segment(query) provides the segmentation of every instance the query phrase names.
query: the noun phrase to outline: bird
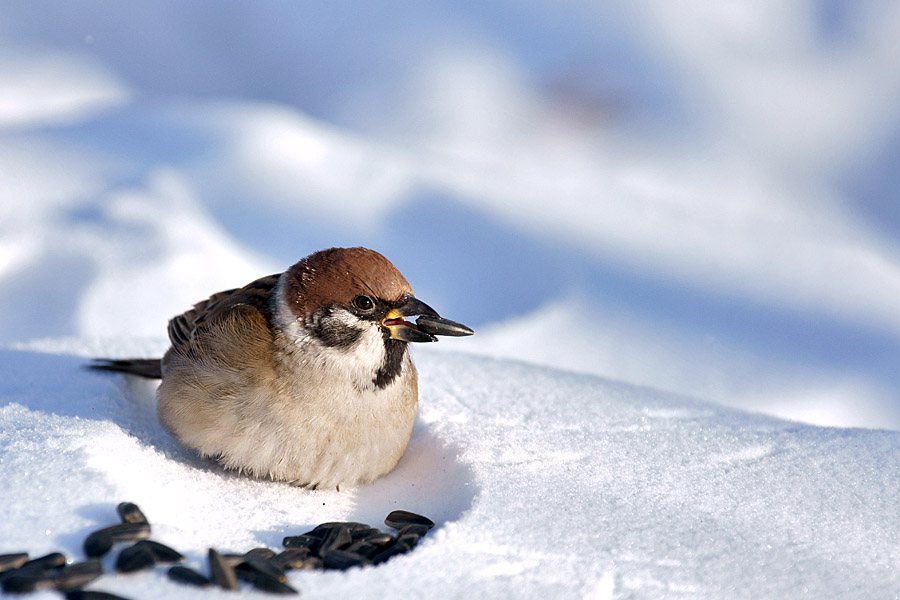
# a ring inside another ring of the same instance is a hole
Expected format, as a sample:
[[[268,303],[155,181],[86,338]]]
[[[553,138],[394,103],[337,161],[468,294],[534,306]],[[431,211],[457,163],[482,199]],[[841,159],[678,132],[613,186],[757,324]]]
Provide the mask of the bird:
[[[408,446],[418,408],[417,371],[409,355],[408,344],[437,341],[437,335],[466,336],[475,332],[461,323],[445,319],[415,296],[409,283],[389,260],[374,250],[356,247],[324,249],[310,254],[280,274],[262,277],[243,287],[216,293],[168,322],[170,346],[161,359],[94,359],[91,368],[161,379],[156,394],[158,420],[178,443],[230,469],[257,478],[281,481],[313,489],[351,487],[373,481],[393,470]]]

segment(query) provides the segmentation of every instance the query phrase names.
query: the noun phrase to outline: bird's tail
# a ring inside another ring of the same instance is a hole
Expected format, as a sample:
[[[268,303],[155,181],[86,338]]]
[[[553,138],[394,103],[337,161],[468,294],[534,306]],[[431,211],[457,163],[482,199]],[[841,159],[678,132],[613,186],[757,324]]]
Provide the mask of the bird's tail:
[[[162,379],[162,363],[161,359],[93,359],[93,362],[87,366],[92,369],[116,372],[134,375],[152,379]]]

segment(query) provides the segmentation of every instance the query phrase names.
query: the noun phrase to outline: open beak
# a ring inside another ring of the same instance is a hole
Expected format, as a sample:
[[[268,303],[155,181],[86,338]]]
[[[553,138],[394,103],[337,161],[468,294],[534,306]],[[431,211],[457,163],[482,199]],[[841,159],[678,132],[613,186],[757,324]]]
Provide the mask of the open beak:
[[[472,335],[474,331],[462,324],[443,318],[431,307],[411,295],[407,295],[405,303],[399,307],[391,310],[381,322],[381,326],[388,330],[390,338],[408,342],[430,342],[437,341],[437,335],[461,336]],[[403,318],[414,316],[418,318],[415,324]]]

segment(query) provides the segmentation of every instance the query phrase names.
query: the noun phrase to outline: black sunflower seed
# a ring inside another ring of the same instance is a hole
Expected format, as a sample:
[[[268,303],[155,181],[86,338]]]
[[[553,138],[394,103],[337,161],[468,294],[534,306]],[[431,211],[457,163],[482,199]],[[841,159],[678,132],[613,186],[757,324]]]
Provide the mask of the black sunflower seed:
[[[168,577],[174,581],[199,587],[208,587],[211,582],[206,577],[194,570],[183,566],[174,566],[169,569],[167,573]]]
[[[369,529],[372,527],[366,523],[347,521],[348,522],[341,521],[336,522],[326,522],[318,525],[312,530],[330,529],[336,526],[340,526],[351,531],[363,529]]]
[[[282,582],[263,576],[259,576],[251,581],[252,585],[258,589],[271,593],[286,595],[294,595],[299,593],[298,591],[286,583]]]
[[[253,557],[265,559],[267,560],[273,558],[277,553],[269,548],[259,547],[258,548],[254,548],[245,553],[243,557]]]
[[[352,567],[372,564],[371,560],[362,555],[344,550],[330,550],[324,554],[323,559],[325,567],[331,569],[337,569],[344,570]]]
[[[428,334],[435,335],[458,336],[464,336],[473,335],[474,331],[470,328],[460,323],[439,317],[435,317],[423,315],[418,317],[416,321],[416,325],[419,330]]]
[[[110,534],[115,542],[126,541],[136,541],[148,538],[151,532],[151,528],[149,524],[145,522],[138,522],[134,523],[123,523],[103,529]]]
[[[222,554],[223,557],[230,566],[235,567],[239,565],[249,558],[260,558],[266,560],[268,560],[274,557],[276,553],[268,548],[255,548],[243,554],[231,553]]]
[[[64,566],[66,562],[66,557],[62,554],[58,552],[54,552],[41,557],[29,560],[22,565],[21,569],[27,569],[44,570],[56,568]]]
[[[364,540],[360,540],[352,544],[345,549],[348,552],[355,553],[370,559],[376,555],[381,549],[379,546],[369,543]]]
[[[182,554],[168,546],[152,540],[141,540],[134,545],[147,549],[153,556],[157,563],[183,562],[185,558]]]
[[[373,557],[371,561],[375,564],[380,564],[397,555],[408,552],[410,548],[403,544],[399,544],[395,543]]]
[[[394,510],[384,519],[386,525],[395,529],[401,529],[404,525],[416,524],[425,525],[430,529],[434,527],[434,522],[426,517],[408,511],[400,510]]]
[[[244,561],[244,555],[235,553],[223,553],[221,555],[223,559],[232,569]]]
[[[0,555],[0,573],[19,568],[28,561],[28,553],[16,553],[10,554]]]
[[[122,573],[130,573],[153,567],[156,562],[153,552],[145,546],[136,544],[122,550],[118,555],[115,566],[116,571]]]
[[[330,551],[344,548],[352,543],[352,538],[349,529],[340,524],[329,528],[328,533],[322,541],[317,551],[318,555],[323,557],[326,553]]]
[[[304,533],[303,535],[311,538],[315,538],[321,540],[330,532],[331,528],[330,526],[325,528],[319,528],[313,529]]]
[[[66,600],[127,600],[127,599],[117,595],[101,591],[87,590],[74,590],[67,592],[65,596]]]
[[[270,560],[276,565],[283,570],[301,568],[304,560],[309,557],[311,553],[309,548],[303,547],[298,548],[289,548],[278,554]]]
[[[252,572],[251,577],[255,575],[265,576],[281,582],[286,582],[287,578],[284,571],[271,562],[270,560],[255,556],[249,556],[235,568],[237,575],[242,578],[247,573]]]
[[[117,511],[123,523],[149,523],[149,522],[144,514],[136,504],[129,502],[123,502],[117,505]]]
[[[89,557],[99,557],[104,555],[109,552],[112,547],[114,542],[112,537],[107,531],[99,530],[88,535],[83,544],[84,553]]]
[[[355,541],[363,539],[376,535],[383,533],[379,529],[370,527],[362,529],[354,529],[350,531],[352,539]]]
[[[421,539],[431,528],[423,524],[408,524],[399,529],[396,537],[398,538],[408,535],[413,535]]]
[[[38,570],[30,570],[25,569],[14,572],[10,572],[2,580],[2,589],[4,593],[28,593],[44,589],[50,589],[56,587],[54,576],[48,572],[42,572]]]
[[[216,585],[224,589],[233,590],[238,590],[238,583],[236,575],[233,568],[223,556],[214,549],[209,549],[209,560],[211,577],[211,581]]]
[[[95,559],[89,559],[82,562],[73,563],[64,567],[55,577],[54,582],[57,589],[66,591],[78,589],[88,584],[101,576],[103,572],[102,566],[99,560]]]
[[[388,533],[378,531],[362,539],[361,541],[381,547],[385,546],[394,542],[395,541],[394,536]]]
[[[419,542],[421,538],[419,536],[412,534],[405,534],[407,535],[398,536],[394,545],[397,546],[404,546],[408,550],[413,549]]]
[[[283,546],[286,548],[307,548],[313,553],[315,553],[323,540],[320,538],[305,534],[301,535],[285,537],[283,540]]]
[[[324,568],[324,562],[321,557],[315,556],[311,556],[305,559],[299,569],[304,570],[318,570]]]
[[[107,553],[115,542],[126,541],[136,541],[148,538],[151,532],[150,524],[143,522],[123,523],[98,530],[90,534],[84,542],[84,550],[88,557],[100,557]]]

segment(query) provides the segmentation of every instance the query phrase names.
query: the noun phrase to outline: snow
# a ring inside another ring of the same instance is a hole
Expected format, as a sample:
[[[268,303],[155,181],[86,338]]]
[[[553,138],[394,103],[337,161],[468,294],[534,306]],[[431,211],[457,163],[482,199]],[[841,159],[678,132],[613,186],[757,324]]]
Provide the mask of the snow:
[[[115,522],[117,501],[136,500],[153,524],[153,537],[186,553],[189,565],[205,570],[205,550],[243,551],[260,545],[278,549],[284,536],[301,533],[319,522],[348,519],[380,525],[389,511],[402,508],[429,515],[438,525],[414,551],[382,566],[339,573],[292,573],[289,581],[307,597],[430,597],[439,589],[439,597],[697,597],[760,598],[781,597],[854,598],[893,597],[900,582],[897,568],[900,521],[893,507],[900,485],[895,467],[900,457],[900,433],[881,431],[828,429],[795,424],[599,378],[460,354],[416,351],[421,378],[421,411],[410,447],[396,470],[378,482],[350,490],[312,492],[226,473],[177,446],[154,419],[154,383],[89,372],[68,346],[61,355],[22,350],[3,352],[0,456],[6,489],[3,549],[82,556],[81,543],[90,531]],[[137,598],[187,596],[157,569],[151,574],[102,578],[91,587]],[[131,347],[132,354],[154,352],[150,342]]]
[[[896,597],[896,434],[900,427],[900,216],[897,194],[900,7],[885,2],[587,2],[277,3],[83,2],[63,5],[38,0],[0,5],[0,468],[7,486],[0,552],[64,550],[75,557],[87,532],[114,521],[117,501],[136,501],[152,519],[156,537],[185,551],[197,567],[209,545],[229,550],[278,545],[282,536],[330,519],[349,518],[378,524],[393,507],[424,512],[439,525],[415,552],[376,569],[291,576],[306,596],[489,596],[630,598],[687,597]],[[153,384],[84,371],[88,356],[159,356],[168,319],[210,294],[283,269],[311,251],[334,245],[366,245],[388,255],[429,305],[477,330],[477,336],[414,349],[422,378],[420,415],[413,441],[398,470],[368,488],[315,493],[233,477],[175,447],[153,417]],[[133,597],[184,595],[158,573],[102,581],[96,586]]]

